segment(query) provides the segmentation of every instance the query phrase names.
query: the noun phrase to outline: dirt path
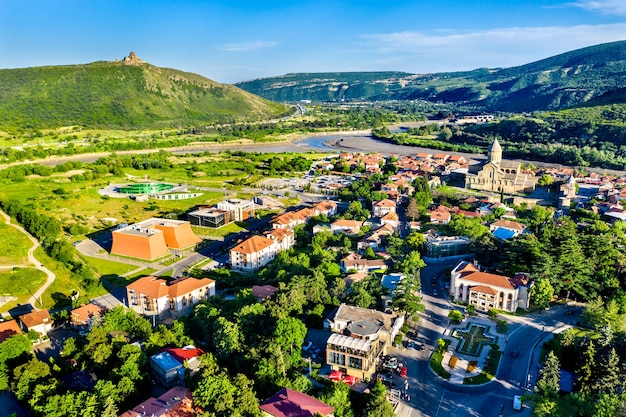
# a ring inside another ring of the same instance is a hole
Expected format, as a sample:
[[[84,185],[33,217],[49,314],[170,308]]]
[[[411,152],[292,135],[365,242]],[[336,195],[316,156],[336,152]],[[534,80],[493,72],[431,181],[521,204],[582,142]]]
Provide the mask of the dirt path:
[[[39,242],[22,227],[22,226],[12,223],[10,218],[7,214],[0,210],[0,214],[5,220],[6,224],[17,229],[19,231],[26,235],[33,245],[28,251],[28,260],[35,268],[44,272],[47,276],[46,281],[33,295],[32,297],[28,299],[28,303],[35,307],[37,302],[41,296],[53,282],[56,278],[55,274],[40,263],[34,256],[34,251],[40,246]],[[23,265],[14,265],[19,267],[23,267]]]

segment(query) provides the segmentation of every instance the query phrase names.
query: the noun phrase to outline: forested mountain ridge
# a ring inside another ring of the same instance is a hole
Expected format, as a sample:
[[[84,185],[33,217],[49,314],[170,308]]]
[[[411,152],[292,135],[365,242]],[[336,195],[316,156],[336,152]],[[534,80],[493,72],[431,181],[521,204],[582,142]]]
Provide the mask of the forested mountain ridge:
[[[239,120],[256,120],[274,117],[289,111],[287,107],[264,99],[227,84],[221,84],[196,74],[165,68],[160,68],[147,63],[129,64],[122,62],[95,62],[82,65],[52,66],[0,70],[0,128],[11,130],[27,128],[51,128],[73,125],[101,128],[155,128],[185,126],[200,123],[218,123]]]
[[[579,49],[517,67],[492,69],[483,68],[470,71],[427,74],[422,75],[399,72],[315,73],[288,74],[283,76],[253,80],[234,84],[243,89],[271,100],[282,101],[312,100],[316,101],[337,100],[400,100],[421,99],[476,106],[485,110],[516,111],[555,110],[581,104],[600,96],[610,97],[607,93],[620,88],[626,84],[626,41],[619,41]]]

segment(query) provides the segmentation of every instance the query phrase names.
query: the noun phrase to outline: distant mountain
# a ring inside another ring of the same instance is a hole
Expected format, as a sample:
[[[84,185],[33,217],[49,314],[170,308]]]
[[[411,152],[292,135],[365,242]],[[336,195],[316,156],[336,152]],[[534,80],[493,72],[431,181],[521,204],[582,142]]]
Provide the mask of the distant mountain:
[[[272,102],[244,91],[231,85],[221,84],[195,74],[167,68],[161,68],[142,62],[135,57],[122,62],[98,62],[82,65],[38,67],[0,70],[0,128],[8,130],[27,128],[50,128],[73,125],[109,128],[157,128],[196,125],[203,123],[265,119],[277,116],[289,110],[286,106]]]
[[[601,96],[610,100],[610,92],[626,85],[626,40],[579,49],[518,67],[493,69],[482,68],[471,71],[419,75],[399,72],[325,73],[301,73],[241,82],[234,85],[248,91],[274,101],[287,101],[310,100],[317,101],[340,100],[406,100],[417,99],[477,106],[486,110],[523,111],[558,109],[580,104]]]

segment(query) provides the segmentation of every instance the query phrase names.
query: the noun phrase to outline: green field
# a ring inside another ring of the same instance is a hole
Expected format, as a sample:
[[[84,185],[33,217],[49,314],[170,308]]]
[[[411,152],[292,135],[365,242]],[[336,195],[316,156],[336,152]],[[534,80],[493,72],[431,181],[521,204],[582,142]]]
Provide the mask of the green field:
[[[122,275],[130,272],[140,268],[139,266],[122,263],[99,258],[89,257],[83,257],[87,262],[91,268],[98,272],[99,275]]]
[[[45,281],[46,277],[45,273],[34,268],[17,268],[13,270],[4,270],[0,271],[0,295],[5,296],[12,296],[17,298],[17,299],[2,306],[2,311],[5,311],[20,304],[24,304]]]
[[[0,235],[3,239],[0,239],[0,266],[5,265],[29,265],[27,254],[33,243],[21,232],[15,228],[4,223],[0,223]],[[2,291],[1,286],[0,291]]]
[[[228,235],[233,233],[237,233],[245,229],[237,224],[238,223],[233,222],[216,229],[214,228],[196,226],[192,226],[192,230],[197,236],[202,237],[204,236],[209,237],[224,237]]]

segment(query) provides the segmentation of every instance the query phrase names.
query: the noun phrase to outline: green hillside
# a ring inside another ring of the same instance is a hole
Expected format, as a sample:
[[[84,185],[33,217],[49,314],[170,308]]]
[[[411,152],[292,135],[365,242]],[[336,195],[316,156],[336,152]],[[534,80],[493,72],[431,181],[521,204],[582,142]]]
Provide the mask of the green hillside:
[[[305,99],[317,101],[338,100],[401,100],[422,99],[437,102],[454,103],[473,106],[489,111],[513,111],[554,110],[581,104],[600,96],[610,99],[610,92],[626,85],[626,41],[618,41],[580,49],[517,67],[493,69],[483,68],[471,71],[419,75],[399,72],[347,73],[316,73],[290,74],[283,76],[249,81],[236,84],[240,88],[271,100],[297,101]]]
[[[198,75],[167,68],[161,68],[145,63],[131,65],[120,62],[98,62],[84,65],[38,67],[0,70],[0,128],[6,130],[29,128],[50,128],[73,125],[79,125],[96,128],[155,128],[193,125],[201,123],[215,123],[237,120],[255,120],[271,118],[287,112],[288,108],[253,95],[230,85],[220,84]]]

